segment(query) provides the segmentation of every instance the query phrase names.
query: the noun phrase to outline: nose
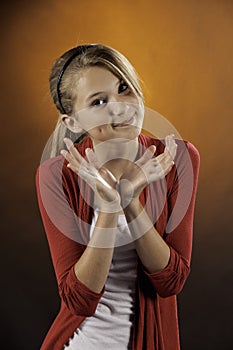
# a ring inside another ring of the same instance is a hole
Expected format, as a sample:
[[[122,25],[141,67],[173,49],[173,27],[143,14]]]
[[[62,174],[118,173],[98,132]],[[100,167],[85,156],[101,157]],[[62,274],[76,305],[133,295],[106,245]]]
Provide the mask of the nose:
[[[123,102],[119,101],[115,98],[114,100],[109,101],[108,106],[109,114],[112,116],[121,116],[125,114],[126,108],[126,104]]]

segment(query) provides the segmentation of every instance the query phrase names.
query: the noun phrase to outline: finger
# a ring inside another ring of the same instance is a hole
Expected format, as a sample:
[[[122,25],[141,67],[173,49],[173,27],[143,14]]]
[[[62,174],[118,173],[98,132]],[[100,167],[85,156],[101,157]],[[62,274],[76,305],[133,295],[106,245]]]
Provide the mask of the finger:
[[[165,177],[171,170],[173,166],[172,163],[167,164],[163,164],[161,163],[157,165],[156,170],[153,174],[152,176],[153,180],[151,181],[155,180],[160,179],[166,178]]]
[[[64,142],[66,145],[68,150],[70,151],[71,148],[75,146],[74,145],[71,139],[67,138],[64,138]]]
[[[117,179],[116,178],[109,169],[105,168],[104,168],[107,172],[110,177],[110,179],[111,177],[113,181],[116,182],[117,182]]]
[[[113,187],[114,188],[116,188],[117,183],[117,179],[115,177],[107,168],[103,167],[102,166],[99,170],[100,175],[109,183],[109,185]]]
[[[95,185],[98,171],[93,167],[90,169],[86,167],[79,167],[78,171],[78,175],[83,179],[95,190]]]
[[[111,190],[113,189],[107,181],[100,175],[98,170],[91,164],[85,161],[83,157],[81,157],[81,160],[86,162],[81,164],[71,153],[68,153],[71,151],[71,147],[69,147],[69,152],[64,150],[61,151],[61,153],[68,161],[67,167],[69,168],[77,174],[84,180],[85,180],[94,191],[96,191],[96,182],[97,182],[102,185],[101,186],[103,190],[107,188],[107,189]],[[92,158],[94,162],[97,160],[95,154],[93,158],[92,157],[92,151],[90,155],[89,149],[87,151],[89,158],[92,162]],[[111,175],[112,180],[116,181],[115,177],[111,174],[110,171],[107,172],[105,168],[105,170],[109,177]],[[68,146],[72,146],[71,145],[69,141],[67,142]]]
[[[73,157],[69,152],[65,150],[61,150],[60,152],[62,156],[63,155],[67,161],[73,163],[75,161]]]
[[[78,167],[80,166],[80,162],[75,159],[68,151],[62,150],[61,153],[65,158],[68,162],[68,163],[74,165],[72,166]]]
[[[172,140],[169,146],[169,149],[168,150],[170,155],[172,159],[173,160],[174,160],[176,155],[177,149],[177,145],[174,140]]]
[[[165,151],[169,151],[168,152],[170,151],[171,143],[171,135],[167,135],[165,138]]]
[[[163,176],[165,177],[171,170],[173,166],[173,163],[170,163],[166,165],[163,169]]]
[[[169,148],[171,150],[175,150],[177,147],[177,145],[175,141],[175,136],[173,133],[172,135],[168,135],[170,136],[168,140]]]
[[[96,188],[96,181],[97,181],[102,184],[105,188],[112,189],[112,188],[108,182],[103,178],[98,170],[92,166],[93,167],[80,167],[78,174],[95,190]]]
[[[75,147],[72,141],[68,138],[64,138],[64,143],[66,144],[67,148],[71,155],[77,159],[81,162],[82,161],[84,161],[84,159]]]
[[[173,139],[172,142],[172,152],[171,150],[172,154],[173,160],[175,159],[177,151],[177,146],[178,148],[177,142],[176,144],[175,139]]]
[[[166,135],[165,142],[166,145],[164,153],[167,155],[169,155],[172,159],[173,160],[174,160],[176,153],[177,145],[174,139],[174,135],[168,135],[167,137]]]
[[[165,143],[168,148],[171,146],[174,140],[175,136],[174,134],[169,134],[171,135],[167,135],[165,138]]]
[[[100,165],[95,153],[92,149],[88,148],[85,151],[87,159],[88,159],[89,163],[92,163],[90,164],[94,165],[95,168],[98,169],[100,168]]]
[[[66,157],[68,153],[69,152],[65,150],[61,150],[60,152],[62,156],[63,155],[65,159]]]
[[[139,160],[134,163],[138,165],[138,166],[142,166],[144,164],[153,157],[154,154],[156,150],[156,146],[155,145],[151,145],[149,148],[147,148],[145,152]]]
[[[67,167],[77,174],[79,173],[79,169],[74,165],[70,163],[69,164],[68,162]]]
[[[159,169],[163,169],[164,172],[166,172],[168,168],[169,170],[170,171],[174,164],[174,162],[171,157],[169,153],[165,152],[157,156],[155,160],[153,160],[153,164],[158,170],[159,172]]]
[[[82,168],[82,173],[88,173],[91,175],[95,175],[92,170],[93,168],[96,172],[97,171],[95,168],[85,161],[85,165],[84,163],[84,159],[82,157],[83,163],[82,163],[78,160],[74,158],[72,154],[65,150],[61,150],[60,154],[61,153],[64,156],[68,163],[67,166],[69,168],[77,174],[80,175],[80,171]]]
[[[99,172],[98,171],[96,177],[99,182],[103,185],[109,189],[113,189],[112,188],[106,180],[101,176]]]

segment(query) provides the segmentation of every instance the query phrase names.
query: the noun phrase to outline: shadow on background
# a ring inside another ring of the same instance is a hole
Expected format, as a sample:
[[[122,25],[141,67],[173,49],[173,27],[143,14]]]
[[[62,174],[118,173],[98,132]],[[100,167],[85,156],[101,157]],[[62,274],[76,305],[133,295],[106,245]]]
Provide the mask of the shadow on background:
[[[196,207],[193,256],[191,274],[179,298],[180,329],[182,350],[230,349],[233,340],[232,331],[232,228],[230,220],[232,215],[232,165],[230,161],[232,146],[232,113],[233,107],[232,90],[233,76],[232,72],[233,2],[225,0],[181,1],[107,1],[74,1],[48,0],[35,2],[23,1],[12,1],[1,6],[1,120],[2,161],[1,170],[1,259],[1,325],[2,333],[1,346],[7,349],[29,350],[38,349],[59,308],[59,302],[55,278],[47,243],[37,204],[35,190],[35,174],[44,147],[55,126],[57,114],[48,93],[48,76],[54,60],[63,52],[73,46],[84,43],[101,43],[115,47],[130,59],[144,82],[146,105],[162,114],[174,125],[184,139],[188,139],[199,149],[201,157],[201,168]]]

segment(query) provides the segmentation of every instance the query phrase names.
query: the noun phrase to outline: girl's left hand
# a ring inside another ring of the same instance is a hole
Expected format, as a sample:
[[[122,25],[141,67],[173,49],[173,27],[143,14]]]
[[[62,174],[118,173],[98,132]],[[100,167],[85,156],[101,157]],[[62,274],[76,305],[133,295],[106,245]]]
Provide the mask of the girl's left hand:
[[[129,165],[126,170],[121,177],[119,183],[118,188],[121,198],[122,207],[125,208],[131,201],[133,199],[139,200],[139,196],[141,192],[149,183],[157,181],[162,179],[169,173],[172,168],[174,164],[174,159],[176,155],[177,145],[174,139],[174,135],[169,135],[165,137],[165,149],[163,153],[156,157],[153,157],[157,147],[153,145],[148,148],[143,155],[139,160]]]

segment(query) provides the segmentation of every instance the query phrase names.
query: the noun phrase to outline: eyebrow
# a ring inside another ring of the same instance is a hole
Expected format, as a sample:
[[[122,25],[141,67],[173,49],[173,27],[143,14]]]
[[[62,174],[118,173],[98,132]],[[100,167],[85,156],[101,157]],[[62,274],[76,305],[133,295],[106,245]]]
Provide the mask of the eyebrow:
[[[88,101],[94,97],[96,96],[104,93],[104,91],[101,91],[97,92],[91,95],[87,98],[87,102]]]
[[[104,91],[98,91],[100,92],[96,92],[87,97],[86,101],[87,100],[88,101],[97,96],[101,94],[107,93]],[[117,85],[122,82],[123,82],[123,79],[122,78],[118,78],[118,79],[115,85]]]

